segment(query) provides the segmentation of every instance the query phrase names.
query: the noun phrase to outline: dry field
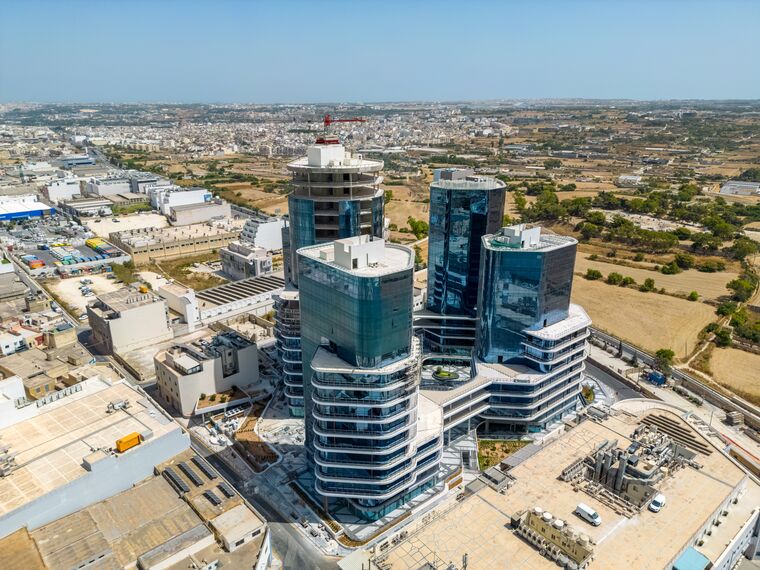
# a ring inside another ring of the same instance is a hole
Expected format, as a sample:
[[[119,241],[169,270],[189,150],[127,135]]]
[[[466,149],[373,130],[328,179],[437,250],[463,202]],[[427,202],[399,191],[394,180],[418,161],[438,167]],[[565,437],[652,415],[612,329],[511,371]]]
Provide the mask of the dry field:
[[[645,269],[633,268],[600,261],[589,261],[584,254],[580,254],[576,257],[575,272],[585,275],[588,268],[598,269],[605,277],[612,272],[617,272],[624,276],[630,276],[639,284],[643,283],[645,279],[650,278],[654,279],[656,288],[664,287],[667,292],[688,294],[692,291],[696,291],[703,297],[709,299],[716,299],[729,293],[726,288],[726,284],[737,277],[737,273],[729,272],[703,273],[692,269],[673,275],[668,275]],[[576,283],[582,279],[576,278]]]
[[[713,372],[713,376],[718,383],[734,391],[738,394],[756,403],[760,403],[760,356],[740,350],[731,348],[717,349],[713,351],[710,365]]]
[[[608,285],[600,281],[590,281],[578,277],[573,282],[572,301],[584,307],[591,318],[594,326],[644,349],[653,352],[661,348],[671,348],[680,359],[694,348],[698,333],[710,322],[716,318],[713,307],[703,303],[693,302],[654,293],[643,293],[636,290]]]

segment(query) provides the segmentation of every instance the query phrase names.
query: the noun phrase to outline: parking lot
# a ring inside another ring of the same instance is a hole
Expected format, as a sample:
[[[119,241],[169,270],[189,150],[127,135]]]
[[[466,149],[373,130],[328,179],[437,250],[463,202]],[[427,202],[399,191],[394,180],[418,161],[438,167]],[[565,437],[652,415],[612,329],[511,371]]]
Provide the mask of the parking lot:
[[[85,313],[86,305],[94,301],[97,295],[116,290],[124,286],[121,284],[116,284],[116,280],[107,279],[106,274],[93,274],[80,277],[75,277],[51,281],[47,285],[48,289],[57,296],[64,302],[75,312],[74,317],[78,317],[81,314]],[[93,281],[88,286],[95,295],[88,297],[83,296],[80,290],[81,284],[81,279],[87,279]]]

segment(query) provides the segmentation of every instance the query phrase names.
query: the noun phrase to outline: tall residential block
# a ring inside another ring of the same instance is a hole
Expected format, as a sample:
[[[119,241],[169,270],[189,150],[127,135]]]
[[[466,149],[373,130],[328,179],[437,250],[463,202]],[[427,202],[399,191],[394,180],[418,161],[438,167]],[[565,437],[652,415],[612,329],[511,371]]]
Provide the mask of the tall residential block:
[[[470,354],[475,338],[475,316],[478,297],[481,239],[485,235],[498,231],[502,224],[505,192],[505,184],[498,179],[474,175],[471,170],[455,169],[436,170],[434,180],[430,186],[430,231],[429,235],[427,311],[417,316],[415,327],[424,330],[427,349],[437,353],[458,354]]]
[[[288,312],[287,321],[282,323],[278,309],[277,349],[279,355],[292,354],[299,335],[297,312],[298,308],[298,277],[296,251],[303,247],[359,235],[382,237],[385,227],[383,190],[379,187],[382,179],[379,173],[383,166],[383,161],[368,160],[349,152],[334,138],[325,138],[307,148],[307,155],[289,164],[288,169],[292,172],[288,225],[283,231],[283,253],[286,278],[294,291],[277,306]],[[300,377],[300,359],[298,366],[285,357],[282,361],[290,413],[294,416],[303,416],[303,389]]]
[[[302,349],[304,376],[307,446],[314,465],[316,491],[326,502],[337,501],[368,521],[381,518],[436,484],[442,451],[443,419],[441,410],[419,393],[421,353],[419,340],[412,335],[412,313],[414,254],[411,249],[367,236],[358,236],[298,250]]]

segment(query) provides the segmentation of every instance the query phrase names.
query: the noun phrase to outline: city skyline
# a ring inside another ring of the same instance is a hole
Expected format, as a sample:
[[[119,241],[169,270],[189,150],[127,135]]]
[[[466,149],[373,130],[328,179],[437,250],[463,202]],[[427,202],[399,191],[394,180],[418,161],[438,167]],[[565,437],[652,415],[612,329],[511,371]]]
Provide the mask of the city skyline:
[[[0,102],[31,102],[293,103],[496,100],[511,99],[754,99],[760,91],[758,60],[746,56],[752,52],[752,25],[760,16],[760,5],[738,0],[717,4],[706,2],[616,2],[469,3],[465,11],[457,2],[400,4],[391,2],[365,4],[360,11],[343,1],[309,3],[296,0],[281,3],[189,2],[178,12],[176,3],[158,3],[16,2],[6,3],[2,11],[7,26],[0,40],[0,48],[6,56],[0,63]],[[330,67],[355,74],[353,81],[336,81]],[[731,30],[731,41],[720,41],[724,30]]]

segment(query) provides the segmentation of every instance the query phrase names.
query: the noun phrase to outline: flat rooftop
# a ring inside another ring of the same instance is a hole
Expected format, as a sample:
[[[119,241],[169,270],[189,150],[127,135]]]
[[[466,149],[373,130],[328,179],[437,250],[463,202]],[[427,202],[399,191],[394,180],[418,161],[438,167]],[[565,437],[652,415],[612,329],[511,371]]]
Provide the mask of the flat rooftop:
[[[129,433],[151,431],[154,439],[181,428],[139,392],[122,382],[79,398],[71,397],[45,407],[38,415],[0,430],[0,440],[16,457],[17,468],[0,480],[0,517],[38,498],[87,474],[82,461],[96,449],[112,449],[118,439]],[[107,405],[115,400],[129,400],[131,407],[107,413]],[[123,453],[134,453],[134,449]]]
[[[202,310],[242,300],[251,297],[266,294],[272,294],[285,288],[285,282],[282,272],[249,278],[224,284],[197,292],[196,297],[199,301],[199,306]]]
[[[529,335],[546,340],[556,340],[564,337],[571,333],[591,324],[591,319],[582,307],[579,305],[571,303],[568,309],[568,317],[559,322],[537,330],[532,330],[524,331]]]
[[[357,367],[345,361],[335,353],[328,350],[323,347],[318,347],[312,359],[311,366],[313,369],[322,372],[328,372],[348,374],[388,374],[412,365],[418,360],[421,349],[420,346],[420,341],[417,337],[412,337],[412,341],[410,355],[404,358],[385,363],[371,369],[365,369]]]
[[[440,179],[431,183],[431,188],[438,188],[446,190],[461,190],[476,191],[501,189],[506,187],[505,183],[498,179],[486,176],[478,177],[473,176],[468,179],[452,180]]]
[[[151,293],[142,293],[130,287],[123,287],[114,291],[103,293],[97,296],[97,299],[111,310],[119,313],[129,309],[151,304],[163,300]]]
[[[298,250],[298,255],[315,260],[343,272],[360,277],[376,277],[390,274],[407,269],[414,269],[414,251],[405,246],[385,242],[383,256],[369,265],[355,269],[345,267],[335,261],[334,242],[327,243],[304,247]]]
[[[190,240],[207,237],[211,237],[240,232],[244,222],[240,220],[231,220],[227,222],[217,222],[205,224],[192,224],[184,226],[174,226],[163,228],[140,228],[109,233],[109,238],[118,240],[132,247],[141,247],[165,243]]]
[[[509,471],[517,481],[504,495],[486,486],[395,547],[386,551],[388,569],[419,569],[427,562],[459,561],[467,553],[469,569],[518,568],[557,568],[556,564],[540,555],[538,551],[510,529],[511,515],[537,506],[562,519],[595,542],[591,569],[664,568],[682,550],[693,543],[695,535],[736,489],[746,484],[746,488],[737,505],[732,505],[722,523],[698,550],[714,560],[760,502],[760,489],[734,462],[724,455],[688,423],[670,409],[652,402],[653,407],[639,414],[620,412],[599,423],[586,420]],[[629,519],[586,493],[574,491],[571,483],[558,480],[562,470],[589,454],[604,440],[617,440],[619,447],[626,448],[630,443],[629,435],[650,414],[667,415],[714,450],[708,455],[699,453],[695,459],[702,468],[683,467],[664,479],[656,486],[667,498],[667,505],[657,514],[645,509]],[[585,502],[600,514],[603,523],[597,527],[592,527],[573,514],[579,502]]]
[[[65,569],[78,568],[90,561],[98,560],[93,569],[120,569],[133,567],[136,562],[158,564],[178,555],[186,562],[175,567],[185,569],[191,567],[183,550],[208,541],[213,536],[206,522],[227,536],[243,531],[249,532],[265,526],[264,522],[244,504],[235,492],[230,499],[218,490],[221,480],[216,471],[189,449],[164,465],[158,475],[147,478],[125,491],[29,532],[24,528],[0,540],[0,549],[3,553],[3,567],[12,570]],[[187,486],[196,487],[177,466],[180,462],[190,467],[204,484],[191,496],[205,500],[204,492],[214,488],[223,500],[219,508],[220,514],[209,510],[213,518],[207,519],[189,502],[186,494],[179,493],[163,472],[170,465]],[[197,561],[218,559],[230,568],[243,567],[247,561],[256,559],[262,543],[258,538],[233,553],[226,553],[216,542],[199,550],[195,555]],[[204,464],[205,473],[199,469],[198,464]],[[206,473],[214,474],[211,480]]]

